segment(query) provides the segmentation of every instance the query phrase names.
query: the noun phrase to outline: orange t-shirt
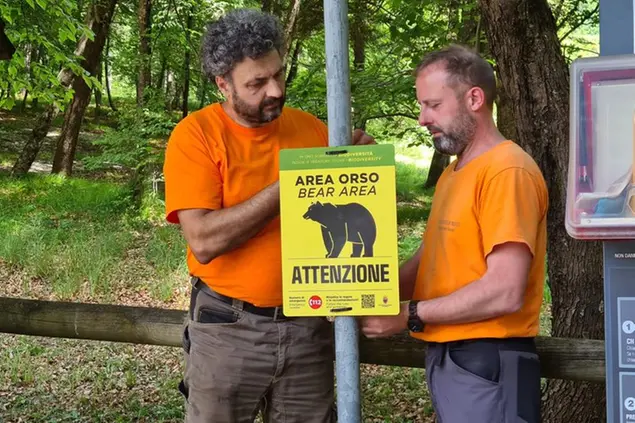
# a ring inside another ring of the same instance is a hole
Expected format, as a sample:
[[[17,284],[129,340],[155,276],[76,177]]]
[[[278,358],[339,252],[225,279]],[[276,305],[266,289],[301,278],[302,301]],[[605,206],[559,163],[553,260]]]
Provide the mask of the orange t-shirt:
[[[523,304],[519,312],[478,322],[461,324],[426,324],[423,333],[411,333],[415,337],[432,342],[447,342],[455,340],[486,337],[493,338],[537,336],[538,332],[540,310],[542,301],[545,275],[546,241],[546,224],[548,204],[548,193],[542,173],[532,158],[519,146],[511,141],[505,141],[455,171],[456,161],[448,166],[439,179],[432,202],[432,206],[423,239],[424,245],[417,276],[413,298],[425,300],[445,296],[482,277],[487,269],[486,258],[496,245],[511,241],[525,243],[533,253],[533,257]]]
[[[296,109],[285,107],[280,117],[266,126],[255,128],[247,128],[236,123],[227,115],[220,104],[215,103],[191,114],[176,126],[169,139],[165,155],[164,170],[166,194],[166,219],[172,223],[179,223],[177,210],[194,208],[211,209],[229,208],[247,200],[279,178],[279,150],[288,148],[328,147],[328,132],[325,124],[312,115]],[[278,216],[264,227],[260,233],[239,247],[216,258],[207,264],[199,263],[187,246],[187,262],[190,274],[197,276],[217,292],[260,306],[278,306],[282,304],[282,288],[280,222]]]

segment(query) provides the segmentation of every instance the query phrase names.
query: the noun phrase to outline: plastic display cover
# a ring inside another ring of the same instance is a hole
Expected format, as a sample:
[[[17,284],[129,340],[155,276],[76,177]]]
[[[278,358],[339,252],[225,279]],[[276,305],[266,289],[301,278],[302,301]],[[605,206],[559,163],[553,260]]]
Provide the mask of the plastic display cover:
[[[566,229],[571,237],[581,239],[635,239],[635,55],[579,58],[572,63],[570,71],[570,145],[566,211]]]

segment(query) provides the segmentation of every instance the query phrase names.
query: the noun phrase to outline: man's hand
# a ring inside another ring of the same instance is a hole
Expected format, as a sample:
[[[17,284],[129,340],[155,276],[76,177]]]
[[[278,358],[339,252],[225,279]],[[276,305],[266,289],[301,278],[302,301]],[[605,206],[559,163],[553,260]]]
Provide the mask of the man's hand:
[[[408,317],[408,303],[403,303],[401,306],[401,311],[399,315],[395,316],[376,316],[362,317],[360,320],[362,333],[369,338],[388,337],[406,330]]]
[[[377,144],[373,137],[367,134],[364,130],[360,129],[356,129],[353,131],[352,138],[352,145],[366,145]]]

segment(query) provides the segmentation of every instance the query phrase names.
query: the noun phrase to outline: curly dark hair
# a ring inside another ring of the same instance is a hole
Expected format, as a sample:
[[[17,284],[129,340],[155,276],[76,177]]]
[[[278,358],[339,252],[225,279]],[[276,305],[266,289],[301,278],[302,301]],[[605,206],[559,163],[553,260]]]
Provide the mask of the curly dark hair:
[[[231,11],[218,20],[207,25],[206,32],[202,39],[201,50],[201,59],[203,71],[213,83],[215,76],[221,76],[228,77],[235,65],[246,58],[256,59],[275,49],[280,53],[283,45],[283,36],[279,20],[274,16],[255,9],[236,9]]]

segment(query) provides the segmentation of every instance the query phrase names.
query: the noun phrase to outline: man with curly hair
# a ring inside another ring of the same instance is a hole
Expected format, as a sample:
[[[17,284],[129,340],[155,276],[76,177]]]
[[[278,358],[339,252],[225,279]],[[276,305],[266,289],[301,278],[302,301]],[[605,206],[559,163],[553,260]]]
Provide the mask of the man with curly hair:
[[[164,166],[166,186],[166,220],[180,224],[187,243],[187,262],[193,286],[189,314],[183,333],[186,367],[180,389],[187,399],[186,421],[190,423],[252,422],[260,411],[267,422],[330,422],[334,420],[333,363],[332,328],[325,318],[287,318],[282,312],[281,241],[279,214],[278,153],[283,148],[323,147],[328,145],[328,132],[324,123],[308,113],[285,106],[285,79],[282,55],[283,37],[279,22],[272,16],[256,10],[243,9],[233,11],[209,26],[202,42],[201,58],[205,75],[216,83],[225,100],[192,113],[176,126],[168,142]],[[375,143],[371,137],[359,130],[353,133],[353,144]]]

